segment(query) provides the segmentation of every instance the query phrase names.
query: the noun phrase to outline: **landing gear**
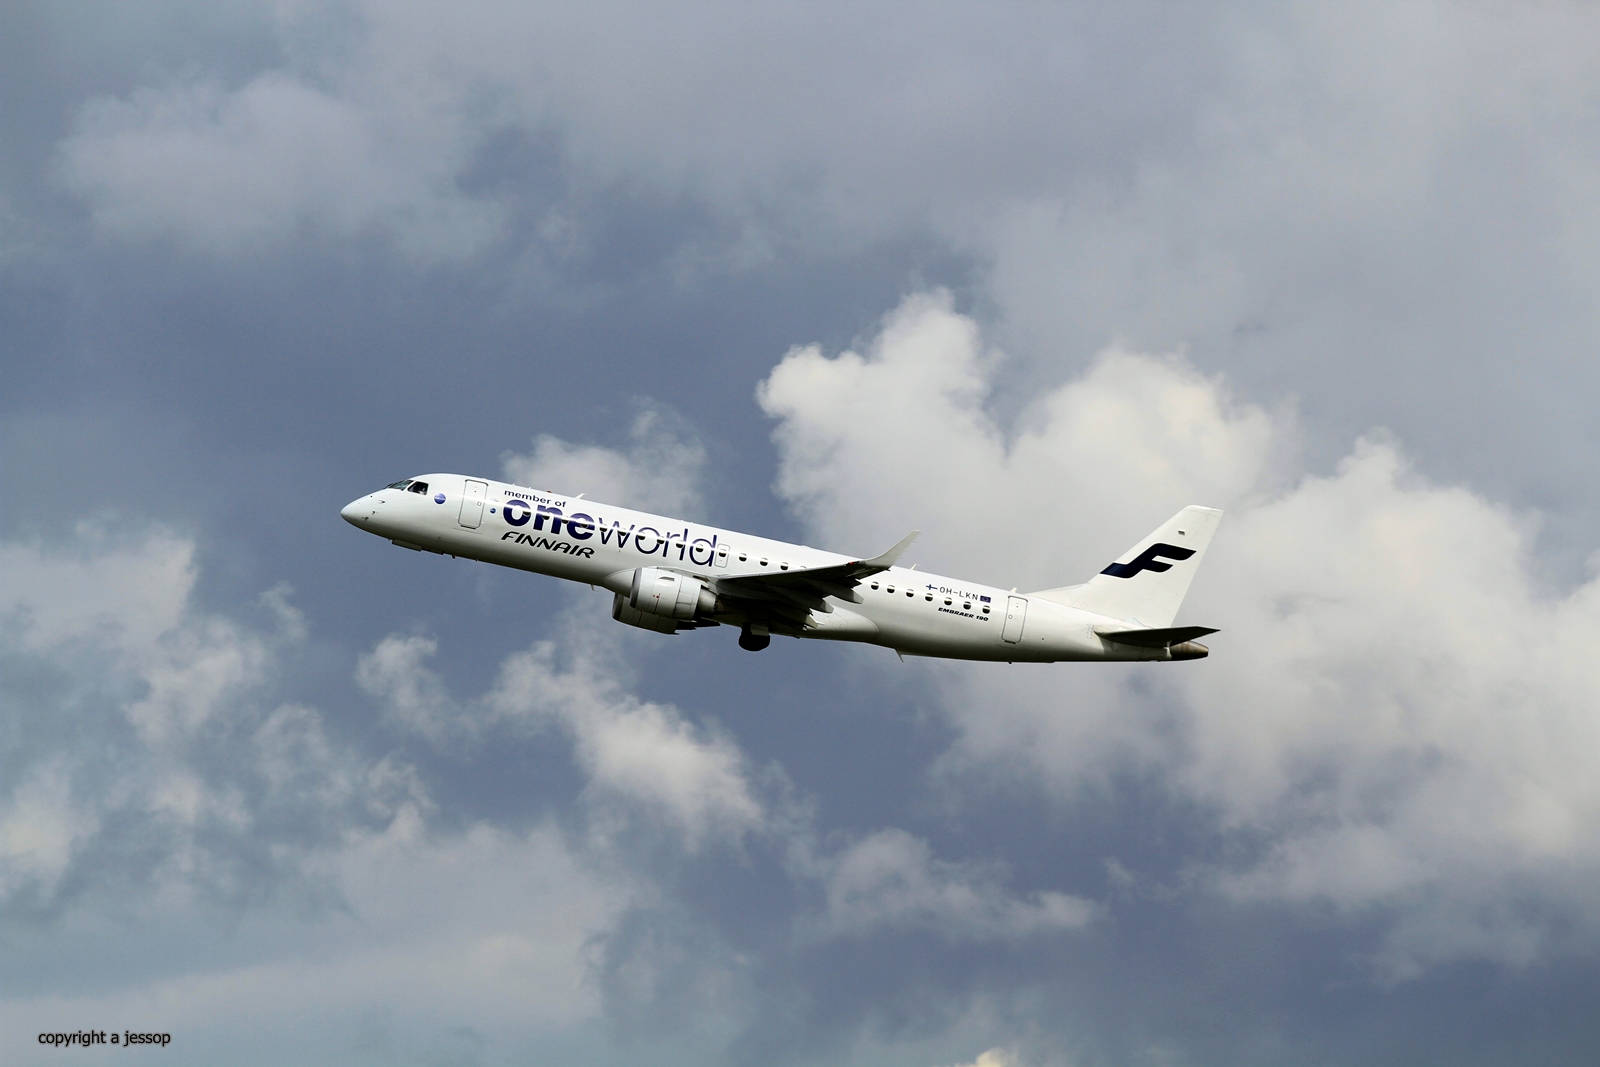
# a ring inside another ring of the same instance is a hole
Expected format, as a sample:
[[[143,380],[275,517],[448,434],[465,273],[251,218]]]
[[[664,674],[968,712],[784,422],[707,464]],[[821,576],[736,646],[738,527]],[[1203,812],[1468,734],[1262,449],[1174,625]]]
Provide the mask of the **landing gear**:
[[[753,632],[751,628],[747,627],[742,629],[738,641],[740,647],[748,651],[757,652],[765,649],[770,645],[770,634]]]

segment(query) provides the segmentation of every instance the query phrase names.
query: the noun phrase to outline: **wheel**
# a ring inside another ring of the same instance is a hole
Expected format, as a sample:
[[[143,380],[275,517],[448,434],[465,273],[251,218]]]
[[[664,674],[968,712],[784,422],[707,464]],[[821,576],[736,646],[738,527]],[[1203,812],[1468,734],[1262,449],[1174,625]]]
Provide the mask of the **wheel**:
[[[742,630],[738,639],[739,646],[743,649],[754,652],[766,649],[770,643],[770,635],[753,633],[749,628]]]

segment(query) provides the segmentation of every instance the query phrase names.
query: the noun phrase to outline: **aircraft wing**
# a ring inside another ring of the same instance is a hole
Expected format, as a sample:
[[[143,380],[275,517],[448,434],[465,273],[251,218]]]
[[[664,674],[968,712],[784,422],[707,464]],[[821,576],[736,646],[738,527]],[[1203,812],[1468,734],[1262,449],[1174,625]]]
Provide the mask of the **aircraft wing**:
[[[885,553],[872,558],[819,567],[794,569],[762,574],[719,578],[715,580],[717,595],[728,599],[759,603],[766,611],[757,608],[755,613],[770,613],[802,623],[810,611],[832,612],[824,598],[832,596],[853,603],[861,603],[861,598],[853,589],[862,579],[890,568],[920,532],[913,531]]]

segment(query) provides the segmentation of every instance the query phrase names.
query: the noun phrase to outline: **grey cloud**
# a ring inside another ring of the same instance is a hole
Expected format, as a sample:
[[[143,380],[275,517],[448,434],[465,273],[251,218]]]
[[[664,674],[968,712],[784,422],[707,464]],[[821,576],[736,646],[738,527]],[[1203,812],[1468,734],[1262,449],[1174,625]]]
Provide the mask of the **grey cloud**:
[[[570,255],[604,240],[617,211],[596,210],[595,188],[654,216],[689,206],[694,218],[650,254],[665,281],[714,277],[922,234],[982,270],[981,293],[1022,352],[1001,387],[1012,404],[1118,336],[1142,349],[1187,346],[1259,393],[1299,392],[1310,416],[1306,444],[1331,461],[1343,441],[1377,423],[1397,428],[1440,472],[1520,503],[1549,503],[1553,531],[1568,539],[1589,508],[1576,485],[1588,430],[1580,404],[1595,327],[1586,297],[1595,276],[1592,154],[1583,153],[1593,78],[1592,12],[1564,5],[1511,15],[1427,3],[1358,5],[1333,20],[1314,2],[1204,14],[1161,7],[933,10],[908,20],[891,4],[802,18],[791,12],[720,7],[672,17],[633,8],[550,11],[484,3],[438,12],[411,5],[367,4],[335,35],[301,10],[278,19],[283,54],[238,88],[211,81],[132,91],[85,106],[62,152],[65,178],[107,229],[225,253],[321,234],[390,241],[418,264],[467,264],[511,240],[515,276],[572,293]],[[474,176],[506,136],[540,145],[538,166],[490,165],[493,181]],[[1570,575],[1579,559],[1560,543],[1547,566]],[[1463,442],[1454,429],[1466,419],[1486,428]],[[1577,387],[1552,397],[1553,374]]]
[[[601,1004],[589,980],[589,944],[622,914],[639,891],[626,873],[546,820],[522,831],[477,823],[445,826],[417,767],[393,754],[368,755],[312,707],[271,702],[269,678],[301,656],[308,623],[279,587],[263,598],[277,631],[196,607],[193,542],[153,530],[111,546],[85,533],[58,547],[0,542],[20,581],[7,584],[0,654],[8,719],[27,725],[0,748],[8,772],[0,797],[0,892],[7,904],[7,1028],[39,1027],[41,1019],[147,1020],[186,1034],[189,1053],[210,1043],[239,1018],[274,1018],[324,1032],[380,1001],[407,1011],[402,1030],[424,1040],[464,1021],[486,1031],[559,1032],[596,1016]],[[100,953],[110,960],[94,984],[56,976],[58,962]],[[72,672],[67,683],[28,690],[40,669]],[[57,598],[93,588],[81,601]]]
[[[67,185],[90,201],[98,225],[125,238],[173,238],[207,252],[237,254],[262,246],[273,247],[319,233],[350,240],[372,231],[391,233],[402,250],[420,260],[455,259],[475,253],[492,238],[500,220],[495,206],[466,198],[453,187],[461,150],[404,115],[371,115],[358,105],[288,78],[268,74],[235,92],[206,84],[136,91],[129,100],[102,100],[87,107],[63,149],[62,168]]]
[[[350,1024],[375,1002],[396,1013],[383,1031],[399,1047],[466,1025],[503,1043],[512,1031],[523,1035],[572,1026],[595,1016],[599,999],[585,981],[587,941],[608,925],[628,899],[628,888],[595,875],[551,827],[518,836],[480,826],[458,836],[434,836],[408,813],[377,835],[358,835],[337,851],[316,858],[349,910],[312,923],[286,918],[268,921],[267,934],[279,943],[239,962],[220,961],[173,976],[154,975],[106,993],[27,994],[8,998],[4,1011],[9,1026],[37,1026],[28,1019],[150,1018],[182,1035],[185,1056],[255,1019],[273,1020],[323,1044],[318,1059],[350,1048]],[[177,915],[160,914],[163,925],[176,923]]]
[[[7,492],[0,543],[0,819],[12,1033],[150,987],[234,1018],[226,1030],[186,1028],[194,1060],[491,1058],[501,1034],[548,1060],[951,1064],[1003,1047],[1020,1063],[1572,1061],[1594,1045],[1591,808],[1579,771],[1594,694],[1581,673],[1592,611],[1592,456],[1594,12],[1575,4],[1504,10],[1439,3],[903,9],[456,5],[53,4],[19,8],[1,41],[0,224]],[[946,668],[862,649],[793,645],[742,658],[713,633],[671,642],[608,628],[599,594],[574,634],[547,580],[389,552],[338,523],[336,506],[373,484],[431,468],[491,471],[501,454],[516,478],[584,491],[847,551],[878,551],[917,523],[922,565],[1041,586],[1088,574],[1185,498],[1227,502],[1231,513],[1187,611],[1225,629],[1200,671]],[[829,864],[888,833],[917,843],[897,869],[932,904],[896,913],[893,892],[858,894],[849,936],[824,936]],[[389,975],[434,959],[506,979],[480,1012]],[[999,933],[1049,893],[1100,902],[1097,921],[1050,938]],[[972,319],[906,307],[904,339],[887,346],[870,319],[902,294],[943,284]],[[541,916],[589,898],[584,949],[527,950]],[[558,693],[499,713],[487,695],[526,651],[525,679]],[[633,394],[655,394],[693,422],[630,438]],[[771,447],[749,389],[790,343],[820,340],[770,377],[764,399],[786,434]],[[501,1008],[563,976],[576,984],[527,1030]],[[277,987],[368,981],[385,1002],[333,998],[326,1011]],[[410,659],[355,682],[362,655],[425,635]],[[283,1012],[205,998],[199,973]],[[436,901],[382,904],[408,878]],[[397,877],[381,892],[345,856]],[[1070,458],[1085,453],[1105,478],[1088,486]],[[152,514],[187,532],[145,536]]]
[[[1018,10],[1003,18],[975,9],[931,9],[910,20],[892,4],[838,10],[829,15],[723,5],[668,17],[645,6],[557,10],[478,2],[439,12],[417,5],[357,4],[351,25],[328,35],[322,18],[290,8],[277,21],[281,60],[236,89],[203,83],[100,100],[81,114],[66,154],[68,179],[113,230],[132,235],[163,232],[214,250],[239,249],[271,237],[272,222],[316,221],[352,233],[374,221],[411,246],[448,258],[482,247],[482,225],[498,205],[465,192],[476,152],[508,126],[536,136],[555,130],[566,166],[594,183],[644,185],[669,201],[687,195],[736,220],[732,240],[745,248],[813,243],[820,226],[829,241],[858,242],[932,221],[955,232],[958,220],[1107,160],[1126,169],[1129,145],[1169,127],[1161,97],[1113,91],[1119,69],[1086,40],[1092,31],[1131,38],[1139,17],[1082,17],[1061,9]],[[1190,49],[1167,56],[1169,66],[1211,68],[1221,57]],[[1117,122],[1124,131],[1090,157],[1076,149],[1100,136],[1096,121]],[[187,217],[175,195],[197,197],[203,210]],[[235,220],[204,209],[207,202],[237,205]],[[452,239],[442,221],[457,217],[468,232]],[[1099,109],[1060,106],[1093,94]],[[1164,10],[1165,22],[1193,25],[1183,14]],[[767,264],[771,252],[735,257]],[[152,178],[171,177],[171,194]],[[115,155],[125,167],[101,166]]]

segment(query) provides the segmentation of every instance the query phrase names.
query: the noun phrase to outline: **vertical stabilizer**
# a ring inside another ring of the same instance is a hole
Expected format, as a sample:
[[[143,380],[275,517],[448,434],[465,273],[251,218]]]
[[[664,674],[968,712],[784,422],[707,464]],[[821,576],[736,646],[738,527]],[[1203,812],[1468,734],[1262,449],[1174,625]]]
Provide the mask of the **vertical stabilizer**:
[[[1038,591],[1029,595],[1134,623],[1139,627],[1158,628],[1170,626],[1223,516],[1220,509],[1201,506],[1187,506],[1083,585]]]

